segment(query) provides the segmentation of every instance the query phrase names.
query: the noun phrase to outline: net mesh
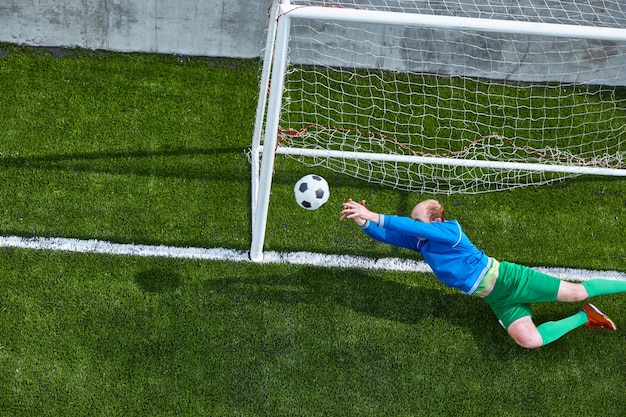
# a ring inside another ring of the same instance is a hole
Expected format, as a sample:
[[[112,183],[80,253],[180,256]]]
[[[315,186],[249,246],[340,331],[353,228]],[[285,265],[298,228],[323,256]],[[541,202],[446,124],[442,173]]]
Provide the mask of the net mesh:
[[[280,119],[279,146],[300,149],[330,150],[351,153],[399,156],[396,160],[365,158],[290,155],[309,165],[320,165],[358,178],[404,190],[441,193],[474,193],[543,184],[577,174],[513,167],[487,167],[484,162],[613,168],[626,169],[626,145],[623,139],[626,127],[626,42],[418,27],[293,18],[290,35],[288,63]],[[491,2],[487,5],[470,2],[353,1],[292,1],[296,5],[354,8],[397,12],[626,28],[626,14],[617,2],[508,2]],[[405,156],[429,157],[432,163],[406,161]]]

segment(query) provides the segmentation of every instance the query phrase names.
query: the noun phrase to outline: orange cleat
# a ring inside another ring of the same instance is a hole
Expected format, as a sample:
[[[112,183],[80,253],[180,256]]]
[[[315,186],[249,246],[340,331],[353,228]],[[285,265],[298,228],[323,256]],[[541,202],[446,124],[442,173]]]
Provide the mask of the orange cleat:
[[[588,321],[584,326],[588,328],[595,327],[599,327],[615,331],[617,329],[613,321],[592,304],[588,303],[583,306],[582,309],[587,315]]]

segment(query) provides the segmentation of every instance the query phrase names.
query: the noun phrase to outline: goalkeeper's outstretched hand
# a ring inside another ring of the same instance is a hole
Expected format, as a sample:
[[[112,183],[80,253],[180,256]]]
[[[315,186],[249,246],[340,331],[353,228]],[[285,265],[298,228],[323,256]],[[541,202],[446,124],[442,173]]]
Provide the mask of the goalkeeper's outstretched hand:
[[[362,200],[358,203],[350,198],[343,205],[343,210],[341,211],[341,215],[340,220],[349,219],[353,219],[359,226],[363,226],[367,220],[378,222],[378,214],[372,212],[365,207],[365,200]]]

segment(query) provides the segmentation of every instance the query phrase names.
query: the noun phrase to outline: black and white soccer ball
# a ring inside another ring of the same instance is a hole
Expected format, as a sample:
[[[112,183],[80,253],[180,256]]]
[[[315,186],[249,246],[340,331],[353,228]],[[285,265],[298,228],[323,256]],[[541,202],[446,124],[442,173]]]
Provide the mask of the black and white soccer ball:
[[[314,210],[318,209],[328,201],[330,194],[328,183],[323,177],[313,174],[308,174],[297,181],[294,191],[296,202],[303,208],[310,210]]]

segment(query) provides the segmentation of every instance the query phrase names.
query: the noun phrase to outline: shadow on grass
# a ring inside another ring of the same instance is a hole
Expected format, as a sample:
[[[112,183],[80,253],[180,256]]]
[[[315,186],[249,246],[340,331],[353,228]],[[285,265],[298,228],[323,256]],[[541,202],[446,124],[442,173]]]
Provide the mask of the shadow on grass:
[[[177,289],[181,284],[182,279],[180,274],[174,271],[161,268],[154,268],[139,272],[135,277],[135,282],[139,288],[146,292],[155,293],[162,293],[171,292]]]
[[[206,282],[211,292],[215,291],[241,298],[253,303],[280,303],[292,305],[314,305],[318,307],[331,303],[375,318],[404,323],[429,331],[428,327],[435,327],[435,320],[443,320],[472,334],[475,343],[486,356],[504,359],[513,355],[519,355],[519,348],[508,337],[487,305],[480,299],[461,294],[432,282],[428,282],[426,287],[418,285],[421,280],[436,280],[432,276],[425,274],[415,274],[416,285],[409,285],[384,278],[377,272],[354,269],[339,270],[310,267],[290,274],[288,278],[281,276],[266,276],[255,279],[242,281],[236,278],[227,278],[223,280]]]
[[[249,169],[244,169],[232,160],[244,157],[245,149],[236,147],[206,149],[196,148],[177,148],[154,150],[136,150],[49,155],[39,156],[0,156],[0,168],[23,168],[77,172],[116,174],[129,174],[143,176],[154,176],[168,178],[221,180],[241,182],[249,180]],[[207,159],[227,158],[230,154],[233,158],[230,163],[226,164],[211,162]]]

